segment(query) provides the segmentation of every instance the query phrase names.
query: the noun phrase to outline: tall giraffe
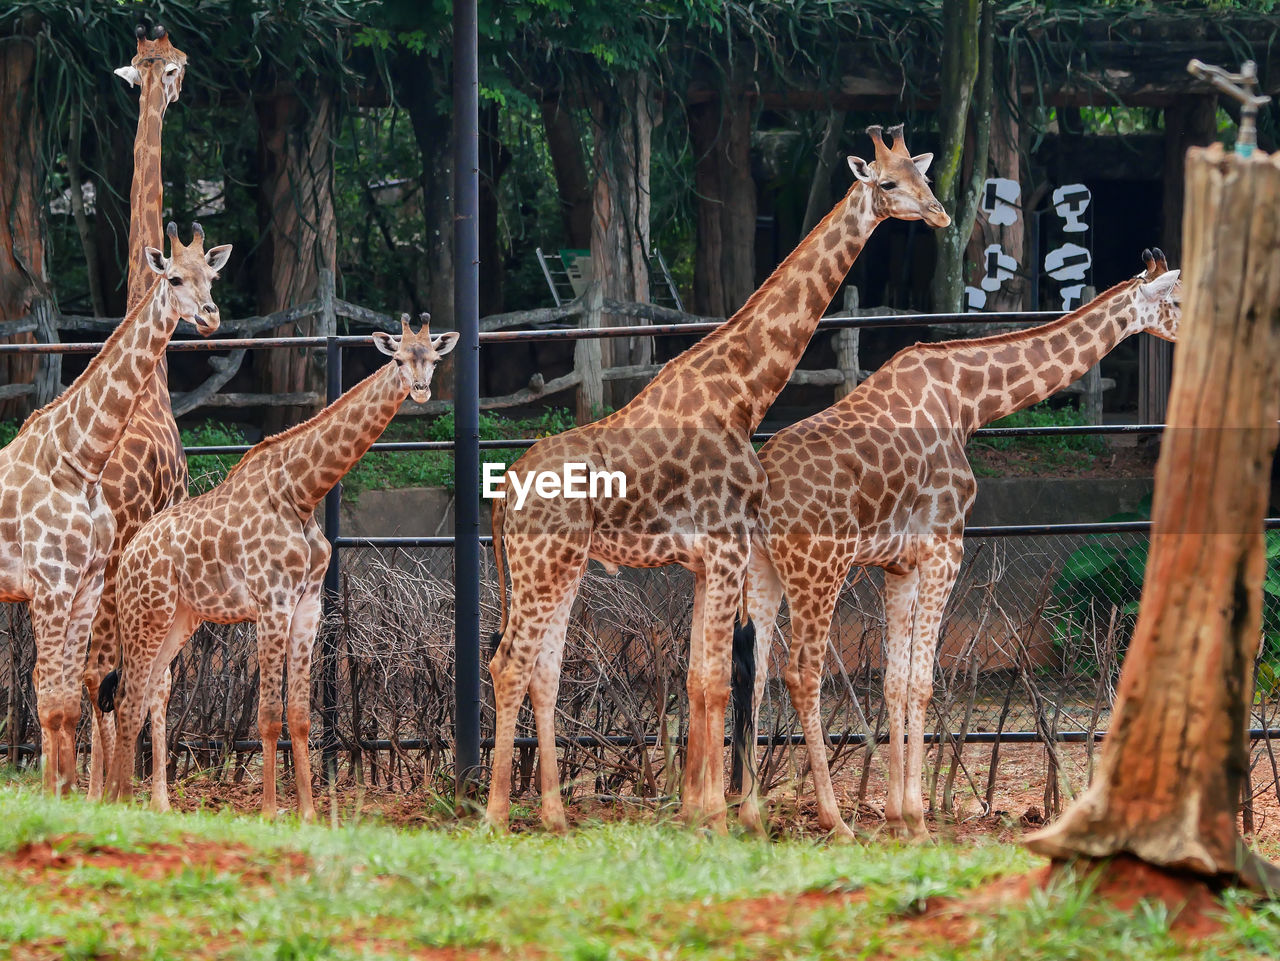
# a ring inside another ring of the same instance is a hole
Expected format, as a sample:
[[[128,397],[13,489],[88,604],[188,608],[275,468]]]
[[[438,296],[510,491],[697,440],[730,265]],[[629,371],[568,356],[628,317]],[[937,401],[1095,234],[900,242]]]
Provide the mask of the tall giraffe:
[[[0,450],[0,602],[29,601],[37,651],[35,681],[46,789],[69,789],[75,778],[75,729],[81,713],[81,683],[91,624],[102,588],[103,571],[116,528],[99,479],[181,316],[217,326],[220,313],[210,298],[210,283],[231,252],[229,245],[205,251],[197,224],[193,244],[183,247],[171,223],[172,257],[167,259],[157,248],[146,248],[148,267],[159,275],[142,302],[129,313],[66,393],[28,417],[14,440]]]
[[[494,544],[503,603],[501,639],[490,665],[496,705],[495,745],[486,821],[505,830],[509,814],[511,765],[517,711],[527,689],[535,713],[541,761],[542,821],[552,831],[566,828],[555,759],[554,708],[569,612],[590,557],[611,569],[681,564],[695,574],[695,588],[688,688],[690,715],[683,802],[684,817],[723,827],[725,814],[721,757],[733,622],[740,603],[752,529],[766,480],[749,439],[796,366],[824,310],[875,227],[889,216],[945,228],[951,221],[928,187],[924,174],[933,155],[910,156],[898,126],[890,131],[897,141],[889,148],[877,127],[868,128],[875,144],[875,161],[848,158],[855,182],[837,205],[729,321],[671,362],[625,407],[602,420],[538,442],[513,465],[507,481],[545,471],[560,473],[573,463],[626,476],[623,492],[575,499],[533,496],[523,505],[495,499],[493,515]],[[510,566],[511,600],[508,606],[502,581],[504,552]]]
[[[1175,341],[1180,317],[1178,271],[1168,271],[1163,253],[1144,250],[1147,271],[1104,292],[1090,303],[1054,322],[1027,330],[905,348],[835,405],[775,434],[758,453],[769,479],[747,577],[748,615],[756,628],[754,706],[761,701],[776,618],[784,592],[791,612],[792,639],[785,681],[802,723],[817,791],[820,826],[848,836],[852,833],[839,814],[829,774],[819,703],[821,674],[834,608],[851,566],[883,567],[888,638],[884,683],[889,723],[889,774],[885,817],[892,826],[926,838],[920,789],[924,714],[932,695],[934,655],[941,618],[962,561],[964,523],[976,495],[976,484],[964,448],[975,429],[1045,398],[1075,381],[1125,338],[1142,330]],[[747,744],[754,744],[755,719],[751,717]],[[903,752],[904,716],[907,733],[905,779]],[[757,808],[753,784],[748,805]]]
[[[84,678],[93,717],[88,797],[100,797],[106,764],[114,743],[114,727],[98,708],[98,687],[119,656],[116,632],[116,574],[120,553],[139,527],[149,516],[186,496],[187,474],[185,455],[170,404],[166,358],[162,358],[142,390],[136,409],[102,475],[103,494],[116,523],[115,538],[106,566],[101,600],[95,617]],[[174,47],[163,25],[153,29],[154,39],[147,39],[145,27],[137,27],[137,51],[130,64],[113,71],[132,86],[140,86],[139,114],[134,143],[134,167],[130,198],[127,303],[130,310],[145,296],[151,275],[145,264],[145,247],[161,244],[163,191],[161,163],[163,118],[169,104],[178,101],[187,63],[186,54]],[[165,738],[164,709],[152,712],[154,739]],[[218,326],[197,319],[197,331],[208,337]]]
[[[426,322],[415,335],[404,316],[401,336],[374,333],[375,346],[393,359],[312,418],[254,446],[216,488],[161,512],[145,524],[125,549],[120,568],[121,671],[106,678],[101,690],[113,697],[117,676],[125,691],[117,713],[118,737],[106,793],[113,799],[131,794],[134,752],[145,709],[156,686],[163,683],[167,667],[202,621],[227,624],[256,620],[260,678],[258,719],[264,758],[263,814],[273,816],[276,809],[276,745],[281,732],[281,684],[288,658],[288,721],[296,774],[299,811],[303,820],[314,820],[308,747],[311,655],[321,614],[321,588],[331,549],[313,514],[319,502],[377,439],[408,397],[425,404],[437,362],[455,346],[459,335],[449,332],[433,340]],[[161,810],[168,808],[167,794],[154,788],[166,776],[163,762],[154,767],[152,803]],[[163,759],[163,743],[156,743],[157,756]]]

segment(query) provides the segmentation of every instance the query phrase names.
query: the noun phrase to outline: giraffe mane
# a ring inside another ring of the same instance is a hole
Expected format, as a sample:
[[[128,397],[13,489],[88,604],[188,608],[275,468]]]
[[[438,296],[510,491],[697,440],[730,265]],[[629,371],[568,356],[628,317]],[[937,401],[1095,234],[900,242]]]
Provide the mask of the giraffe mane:
[[[903,350],[919,349],[923,350],[948,351],[961,347],[973,347],[994,346],[1019,340],[1032,331],[1043,331],[1065,325],[1081,317],[1095,308],[1101,301],[1108,300],[1131,287],[1143,278],[1137,277],[1116,284],[1106,290],[1089,302],[1055,320],[1050,321],[1042,325],[997,333],[980,337],[922,343],[918,343]]]
[[[85,369],[76,379],[70,387],[47,404],[33,411],[24,421],[15,438],[23,434],[34,422],[64,405],[72,395],[75,384],[88,375],[103,363],[102,358],[109,347],[122,337],[129,321],[133,319],[145,308],[149,307],[162,277],[157,276],[148,288],[142,299],[128,311],[122,321],[104,342],[101,349],[89,362]]]

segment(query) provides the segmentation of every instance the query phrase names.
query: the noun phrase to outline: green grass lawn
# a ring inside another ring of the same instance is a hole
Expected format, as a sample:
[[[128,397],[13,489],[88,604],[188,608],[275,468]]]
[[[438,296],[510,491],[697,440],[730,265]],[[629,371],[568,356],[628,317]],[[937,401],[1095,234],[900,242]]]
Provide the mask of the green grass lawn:
[[[308,827],[223,814],[155,815],[143,810],[44,798],[28,776],[0,775],[0,958],[437,958],[802,959],[899,957],[975,959],[1224,958],[1275,956],[1280,947],[1280,910],[1231,908],[1222,934],[1190,945],[1171,932],[1164,906],[1124,913],[1090,905],[1084,887],[1066,883],[976,915],[961,934],[945,935],[912,919],[930,904],[1002,876],[1022,873],[1043,863],[1014,846],[993,843],[907,847],[888,842],[848,845],[708,836],[667,824],[605,823],[578,829],[565,839],[539,834],[489,836],[470,826],[404,831],[373,824]],[[30,868],[30,845],[50,844],[65,863]]]

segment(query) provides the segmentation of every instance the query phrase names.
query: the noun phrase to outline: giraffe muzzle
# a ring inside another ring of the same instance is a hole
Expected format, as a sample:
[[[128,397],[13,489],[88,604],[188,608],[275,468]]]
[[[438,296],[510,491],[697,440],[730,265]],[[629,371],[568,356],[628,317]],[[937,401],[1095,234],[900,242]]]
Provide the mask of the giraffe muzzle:
[[[220,325],[220,312],[217,306],[211,303],[201,305],[200,312],[192,319],[199,333],[206,336],[216,331]]]

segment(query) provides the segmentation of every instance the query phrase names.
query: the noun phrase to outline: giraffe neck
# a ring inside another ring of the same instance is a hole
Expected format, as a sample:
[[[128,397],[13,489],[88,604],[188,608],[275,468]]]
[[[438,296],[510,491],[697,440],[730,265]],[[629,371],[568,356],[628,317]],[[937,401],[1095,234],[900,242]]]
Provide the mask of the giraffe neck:
[[[938,346],[947,351],[963,425],[968,432],[1044,399],[1080,378],[1128,335],[1135,314],[1131,295],[1133,280],[1115,286],[1077,310],[1053,322],[1035,328]]]
[[[705,395],[697,407],[711,422],[733,424],[749,432],[754,431],[794,371],[820,319],[881,217],[873,213],[870,188],[857,180],[843,199],[810,233],[734,315],[686,353],[669,362],[637,399],[648,393],[664,393],[674,384],[696,385]]]
[[[311,514],[331,488],[349,471],[381,434],[399,410],[409,392],[403,383],[396,364],[392,361],[377,370],[312,418],[258,445],[264,453],[273,449],[279,453],[271,462],[277,464],[285,485],[283,496],[303,517]],[[252,450],[241,463],[246,465],[255,454]]]
[[[64,395],[53,404],[51,428],[61,439],[62,448],[88,478],[99,476],[123,433],[145,388],[151,380],[178,321],[178,313],[169,306],[168,283],[159,277],[141,303],[132,309],[104,344],[102,349]]]
[[[127,308],[132,310],[146,295],[154,275],[146,266],[144,251],[146,246],[163,247],[162,210],[163,191],[161,163],[161,139],[164,114],[169,102],[162,79],[162,63],[144,65],[142,69],[139,115],[134,145],[134,169],[130,197],[130,221],[128,255]]]

